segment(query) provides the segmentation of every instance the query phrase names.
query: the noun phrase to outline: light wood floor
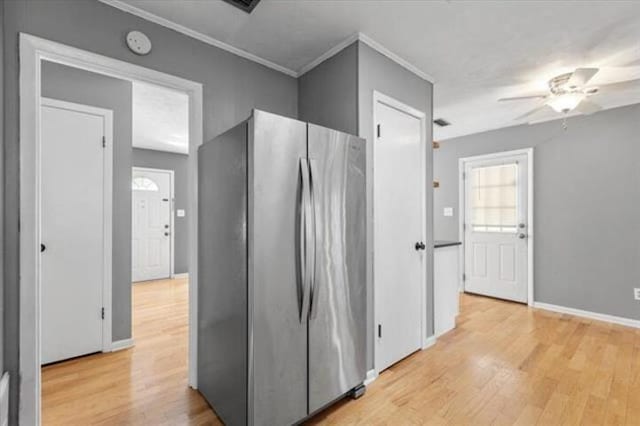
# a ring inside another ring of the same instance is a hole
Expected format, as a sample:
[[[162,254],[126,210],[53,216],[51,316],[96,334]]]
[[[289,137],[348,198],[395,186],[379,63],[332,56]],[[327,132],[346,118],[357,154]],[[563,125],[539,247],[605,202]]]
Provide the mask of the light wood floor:
[[[187,377],[188,323],[188,284],[186,279],[138,283],[133,286],[133,335],[136,347],[118,352],[92,355],[42,368],[42,415],[44,425],[89,425],[93,424],[116,425],[195,425],[216,424],[216,417],[199,393],[188,388]]]
[[[368,389],[366,395],[357,401],[345,400],[314,417],[308,424],[415,425],[421,424],[478,425],[508,425],[613,424],[640,426],[640,330],[531,309],[525,306],[481,297],[463,295],[457,329],[440,338],[434,347],[415,354],[384,372]],[[87,425],[92,424],[138,424],[145,425],[220,424],[197,392],[188,389],[186,377],[187,319],[187,285],[185,279],[136,285],[134,289],[134,326],[135,348],[117,353],[94,355],[43,369],[43,424]]]

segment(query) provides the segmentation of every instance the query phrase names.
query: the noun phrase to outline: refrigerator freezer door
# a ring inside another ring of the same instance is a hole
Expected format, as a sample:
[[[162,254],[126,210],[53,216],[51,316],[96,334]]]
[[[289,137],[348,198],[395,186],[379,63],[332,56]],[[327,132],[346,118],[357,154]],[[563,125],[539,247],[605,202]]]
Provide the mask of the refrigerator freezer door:
[[[255,111],[249,123],[249,206],[248,210],[249,270],[249,425],[289,425],[297,422],[307,416],[307,321],[300,321],[300,303],[301,299],[299,247],[299,211],[301,192],[300,159],[306,157],[306,123],[259,111]]]
[[[365,143],[362,139],[315,125],[308,124],[309,160],[312,172],[312,195],[316,210],[316,259],[315,278],[312,282],[312,294],[309,325],[309,413],[315,412],[363,382],[366,374],[366,266],[365,262],[366,246],[366,234]]]
[[[246,243],[247,205],[247,123],[245,122],[219,136],[213,141],[202,145],[199,150],[198,217],[199,224],[198,247],[198,357],[198,388],[227,426],[247,424],[247,247]]]

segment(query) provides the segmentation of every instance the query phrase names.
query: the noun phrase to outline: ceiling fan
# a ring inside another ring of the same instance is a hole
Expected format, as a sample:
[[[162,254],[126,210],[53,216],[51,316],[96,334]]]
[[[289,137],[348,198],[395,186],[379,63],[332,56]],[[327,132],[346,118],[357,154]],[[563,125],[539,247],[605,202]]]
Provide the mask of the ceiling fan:
[[[502,98],[498,101],[509,101],[533,99],[540,99],[544,101],[532,110],[514,119],[521,120],[542,111],[550,108],[558,113],[567,114],[574,110],[584,114],[591,114],[602,109],[602,107],[588,98],[596,94],[604,92],[627,90],[638,86],[640,79],[631,80],[596,86],[588,86],[587,84],[598,72],[600,68],[578,68],[574,71],[562,74],[552,78],[548,82],[549,91],[514,97]]]

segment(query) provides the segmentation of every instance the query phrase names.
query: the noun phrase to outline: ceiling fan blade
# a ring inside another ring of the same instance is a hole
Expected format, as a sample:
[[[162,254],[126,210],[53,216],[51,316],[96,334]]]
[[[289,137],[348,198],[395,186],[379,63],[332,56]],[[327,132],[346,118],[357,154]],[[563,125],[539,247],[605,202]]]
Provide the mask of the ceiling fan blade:
[[[571,88],[575,88],[584,86],[599,70],[599,68],[577,68],[573,73],[566,85],[567,87]]]
[[[500,101],[511,101],[517,100],[538,99],[544,99],[548,97],[548,94],[544,94],[540,93],[542,94],[534,94],[521,96],[501,98],[497,100]]]
[[[640,79],[633,79],[635,80],[630,80],[607,84],[596,86],[598,89],[598,93],[604,93],[620,91],[631,90],[640,88]]]
[[[551,108],[545,103],[531,110],[526,113],[515,118],[514,121],[519,121],[523,119],[531,116],[543,111],[547,109],[551,110]]]
[[[602,110],[602,107],[594,102],[591,101],[587,99],[583,99],[578,105],[575,109],[577,111],[583,114],[587,115],[592,114],[601,110]]]

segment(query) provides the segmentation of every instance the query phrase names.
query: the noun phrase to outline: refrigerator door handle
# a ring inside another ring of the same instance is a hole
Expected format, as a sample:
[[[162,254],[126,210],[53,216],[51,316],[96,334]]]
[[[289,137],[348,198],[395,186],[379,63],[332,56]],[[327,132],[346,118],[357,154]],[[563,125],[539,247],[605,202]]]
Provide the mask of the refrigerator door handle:
[[[309,252],[312,235],[310,225],[311,208],[310,179],[309,165],[306,158],[300,158],[299,165],[299,169],[302,185],[301,190],[300,205],[298,206],[299,216],[299,241],[300,291],[300,322],[303,323],[307,321],[309,315],[311,275],[311,269]]]
[[[312,223],[311,223],[313,239],[312,244],[312,249],[313,251],[311,256],[312,260],[311,265],[310,304],[310,319],[315,319],[317,315],[316,300],[316,296],[318,289],[316,279],[316,258],[318,235],[317,217],[319,217],[317,192],[318,186],[316,181],[318,174],[316,161],[310,158],[308,162],[310,174],[311,192],[310,191]]]

